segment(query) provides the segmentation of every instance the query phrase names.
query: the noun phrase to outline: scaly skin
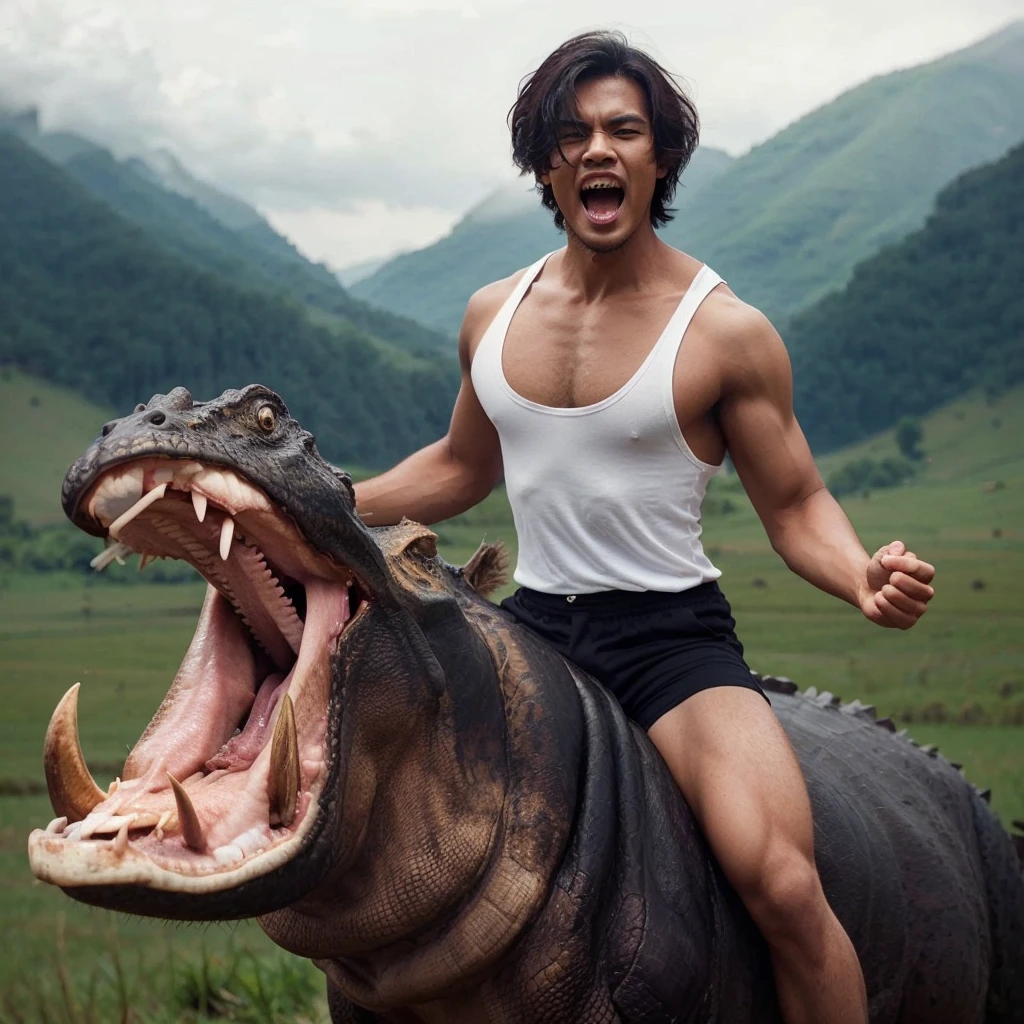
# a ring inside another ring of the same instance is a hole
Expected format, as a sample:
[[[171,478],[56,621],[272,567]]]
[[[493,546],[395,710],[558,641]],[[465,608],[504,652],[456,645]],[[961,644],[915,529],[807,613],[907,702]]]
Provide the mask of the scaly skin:
[[[63,497],[69,516],[90,530],[78,502],[104,467],[143,454],[187,458],[234,468],[287,513],[313,548],[350,567],[371,599],[368,613],[332,654],[328,778],[315,828],[291,862],[237,890],[197,896],[130,886],[74,887],[71,896],[122,911],[195,919],[255,916],[273,940],[325,970],[333,1021],[551,1024],[676,1021],[765,1022],[779,1020],[765,947],[708,854],[691,813],[644,733],[626,720],[610,695],[475,592],[497,575],[497,550],[485,548],[464,573],[437,558],[433,533],[413,523],[371,532],[355,517],[348,478],[328,465],[272,392],[251,387],[199,406],[180,388],[114,423],[69,472]],[[828,897],[861,956],[873,1022],[1024,1022],[1024,885],[1012,843],[974,790],[952,766],[873,722],[859,707],[793,693],[794,687],[766,680],[775,708],[801,760],[814,807],[817,863]],[[270,399],[280,408],[279,434],[269,442],[252,427],[252,406]]]

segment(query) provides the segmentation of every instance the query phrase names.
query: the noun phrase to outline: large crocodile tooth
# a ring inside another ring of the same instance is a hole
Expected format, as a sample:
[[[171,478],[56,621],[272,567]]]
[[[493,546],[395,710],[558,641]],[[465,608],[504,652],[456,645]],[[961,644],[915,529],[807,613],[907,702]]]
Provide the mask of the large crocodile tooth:
[[[166,773],[173,791],[177,809],[178,821],[185,843],[190,848],[198,852],[205,852],[207,848],[207,843],[197,814],[190,798],[184,788],[170,772]]]
[[[193,505],[197,518],[200,523],[204,521],[207,509],[208,501],[207,496],[193,489],[190,493]]]
[[[235,522],[230,516],[226,516],[222,523],[221,529],[219,550],[220,556],[223,561],[227,561],[230,551],[234,532]]]
[[[295,817],[298,797],[301,782],[298,746],[293,704],[289,695],[285,693],[282,698],[272,740],[268,790],[271,818],[276,817],[284,827],[290,826]]]
[[[109,525],[108,534],[118,540],[121,530],[144,510],[157,501],[163,498],[168,487],[168,483],[160,483],[144,495],[130,508]]]
[[[56,815],[65,817],[73,823],[82,820],[107,797],[91,776],[82,753],[78,735],[77,700],[80,683],[75,683],[54,709],[44,740],[44,770],[51,804]]]

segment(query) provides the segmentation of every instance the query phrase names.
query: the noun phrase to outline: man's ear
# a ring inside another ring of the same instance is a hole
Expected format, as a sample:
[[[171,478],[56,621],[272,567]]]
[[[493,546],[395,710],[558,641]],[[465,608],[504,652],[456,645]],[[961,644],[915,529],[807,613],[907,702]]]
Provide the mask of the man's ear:
[[[536,179],[538,183],[543,186],[547,186],[550,185],[550,173],[551,172],[547,171],[537,175]]]

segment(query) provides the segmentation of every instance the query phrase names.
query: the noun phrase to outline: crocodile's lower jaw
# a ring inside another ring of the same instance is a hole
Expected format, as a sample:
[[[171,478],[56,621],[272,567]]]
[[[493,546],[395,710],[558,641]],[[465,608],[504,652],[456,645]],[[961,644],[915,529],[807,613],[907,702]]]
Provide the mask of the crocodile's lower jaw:
[[[369,606],[351,572],[314,551],[291,522],[263,494],[234,473],[181,460],[149,458],[115,467],[102,475],[85,499],[92,516],[125,549],[190,561],[210,583],[194,637],[167,697],[128,757],[123,774],[105,794],[90,777],[77,738],[77,684],[57,707],[46,737],[45,762],[48,786],[57,819],[29,836],[29,858],[36,877],[64,888],[135,887],[188,896],[229,891],[276,872],[301,854],[316,826],[328,773],[328,715],[332,694],[332,663],[349,629],[356,627]]]

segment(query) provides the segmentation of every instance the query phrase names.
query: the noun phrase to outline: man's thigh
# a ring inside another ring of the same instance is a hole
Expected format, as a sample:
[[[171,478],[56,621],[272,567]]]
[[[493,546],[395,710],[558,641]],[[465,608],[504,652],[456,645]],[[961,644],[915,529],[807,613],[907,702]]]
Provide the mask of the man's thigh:
[[[694,812],[725,874],[739,890],[757,890],[777,865],[773,861],[798,855],[813,863],[813,827],[805,782],[794,752],[776,716],[759,693],[740,687],[723,686],[700,691],[658,719],[648,732]]]

